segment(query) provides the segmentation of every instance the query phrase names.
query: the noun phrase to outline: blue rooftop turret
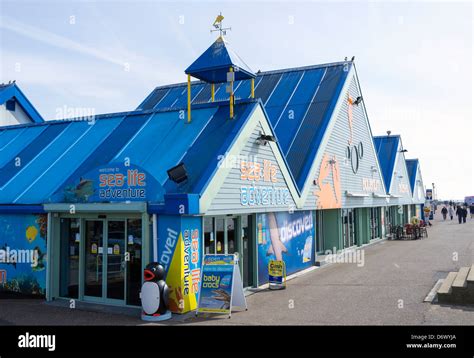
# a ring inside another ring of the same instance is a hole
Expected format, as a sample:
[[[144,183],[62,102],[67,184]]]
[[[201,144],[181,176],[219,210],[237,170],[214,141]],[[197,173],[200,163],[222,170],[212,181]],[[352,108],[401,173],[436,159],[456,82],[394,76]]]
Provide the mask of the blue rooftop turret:
[[[230,47],[228,43],[223,36],[226,32],[227,28],[222,27],[223,16],[219,13],[213,25],[216,28],[210,32],[219,31],[220,35],[212,45],[188,67],[185,71],[187,75],[187,101],[188,123],[191,121],[191,76],[211,84],[211,100],[214,101],[215,87],[215,83],[222,83],[227,82],[226,90],[229,95],[230,118],[232,119],[234,115],[233,109],[234,105],[234,82],[241,80],[251,80],[251,90],[250,97],[254,99],[254,80],[256,76],[244,61]]]
[[[216,40],[210,47],[185,70],[185,73],[209,83],[218,83],[227,82],[227,74],[231,67],[235,73],[235,81],[255,78],[256,76],[248,66],[230,46],[223,36],[219,36]]]

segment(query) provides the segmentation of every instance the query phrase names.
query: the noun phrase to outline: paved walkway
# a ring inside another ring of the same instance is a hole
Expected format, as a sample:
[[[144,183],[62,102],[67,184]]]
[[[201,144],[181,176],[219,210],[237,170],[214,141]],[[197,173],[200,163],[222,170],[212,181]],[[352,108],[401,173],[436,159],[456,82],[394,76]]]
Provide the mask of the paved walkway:
[[[179,324],[251,324],[370,325],[421,325],[425,324],[444,325],[474,325],[474,306],[445,306],[422,302],[439,278],[445,278],[448,272],[474,263],[474,219],[460,225],[455,221],[443,221],[437,216],[433,227],[429,228],[429,238],[415,241],[387,241],[365,248],[365,266],[359,267],[355,264],[333,264],[313,271],[288,282],[287,290],[280,291],[263,291],[247,297],[249,311],[233,313],[232,317],[196,318],[192,315],[179,316],[170,323]],[[144,324],[138,318],[110,313],[84,311],[79,309],[74,310],[48,305],[38,300],[1,300],[0,305],[0,324],[71,324],[75,325],[92,324],[114,325],[119,324]],[[452,261],[457,254],[458,261]]]

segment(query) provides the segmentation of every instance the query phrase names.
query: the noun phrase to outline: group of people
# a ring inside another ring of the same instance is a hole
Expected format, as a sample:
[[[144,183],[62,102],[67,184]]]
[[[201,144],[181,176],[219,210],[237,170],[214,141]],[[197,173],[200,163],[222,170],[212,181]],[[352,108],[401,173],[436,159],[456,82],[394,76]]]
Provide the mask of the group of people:
[[[466,221],[468,214],[468,209],[470,214],[471,219],[473,219],[474,217],[474,204],[470,204],[469,208],[467,204],[461,205],[454,203],[446,207],[446,205],[442,208],[441,212],[443,216],[443,220],[447,220],[448,213],[450,218],[452,221],[455,214],[458,218],[458,220],[459,224],[464,223],[466,223]]]

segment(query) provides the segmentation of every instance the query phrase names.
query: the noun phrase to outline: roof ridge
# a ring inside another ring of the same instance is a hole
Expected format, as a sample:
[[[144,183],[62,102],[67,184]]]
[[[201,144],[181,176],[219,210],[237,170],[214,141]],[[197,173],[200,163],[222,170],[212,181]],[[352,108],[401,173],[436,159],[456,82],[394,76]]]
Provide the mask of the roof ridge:
[[[340,61],[338,62],[334,62],[322,64],[294,67],[272,70],[256,72],[256,76],[281,73],[290,72],[304,71],[314,69],[328,67],[332,67],[353,63],[350,61]],[[177,82],[179,83],[166,84],[154,87],[153,91],[161,89],[175,88],[181,86],[187,86],[187,82]],[[193,85],[201,84],[205,84],[209,82],[207,82],[200,80],[195,80],[190,82]]]
[[[187,108],[185,106],[181,106],[173,108],[172,107],[156,109],[138,110],[120,112],[104,113],[91,116],[87,116],[61,119],[49,120],[39,123],[32,123],[16,124],[4,126],[0,126],[0,130],[9,129],[13,129],[45,125],[50,125],[64,123],[68,123],[86,121],[91,117],[95,120],[111,119],[120,116],[126,117],[129,116],[135,116],[159,113],[174,112],[180,111]],[[192,109],[200,109],[224,106],[230,105],[227,99],[222,101],[210,102],[195,104],[192,105]],[[249,98],[247,99],[240,99],[235,102],[234,106],[243,105],[251,103],[258,102],[258,99],[253,99]]]

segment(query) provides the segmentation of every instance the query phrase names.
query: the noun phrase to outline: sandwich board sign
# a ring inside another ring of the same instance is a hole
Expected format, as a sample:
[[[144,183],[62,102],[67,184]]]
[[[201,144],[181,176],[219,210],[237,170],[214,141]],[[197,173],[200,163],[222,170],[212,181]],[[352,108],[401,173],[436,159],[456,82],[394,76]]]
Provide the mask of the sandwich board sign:
[[[196,312],[196,317],[200,313],[228,314],[230,319],[233,306],[247,309],[247,305],[243,289],[243,285],[238,264],[238,259],[237,255],[229,254],[218,254],[216,255],[205,255],[202,268],[198,304]]]
[[[270,260],[268,265],[269,279],[269,289],[282,289],[286,288],[286,269],[285,262],[280,260]]]

